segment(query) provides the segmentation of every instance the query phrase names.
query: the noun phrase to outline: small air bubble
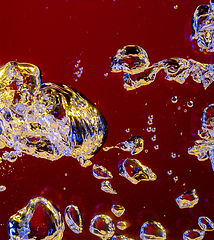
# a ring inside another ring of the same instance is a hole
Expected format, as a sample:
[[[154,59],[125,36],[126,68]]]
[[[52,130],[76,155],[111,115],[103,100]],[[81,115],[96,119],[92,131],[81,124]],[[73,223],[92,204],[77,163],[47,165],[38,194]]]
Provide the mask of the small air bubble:
[[[172,170],[170,170],[168,171],[167,172],[168,175],[172,175]]]
[[[156,150],[158,150],[159,149],[159,145],[155,145],[154,148]]]
[[[174,9],[178,9],[178,5],[176,5],[175,4]]]
[[[145,149],[145,153],[148,153],[148,149]]]
[[[156,135],[154,135],[151,139],[152,141],[156,141]]]
[[[171,99],[172,104],[173,103],[177,103],[178,101],[178,97],[177,96],[173,96]]]
[[[108,73],[104,73],[104,76],[107,77],[108,75]]]
[[[130,128],[128,128],[124,131],[128,133],[130,132]]]
[[[6,187],[4,185],[0,185],[0,192],[2,192],[6,190]]]
[[[178,180],[178,176],[174,176],[176,177],[173,177],[173,179],[175,182],[175,184]]]
[[[151,126],[150,128],[149,126],[146,130],[147,132],[151,132],[152,130]]]
[[[66,173],[63,175],[67,176],[69,174]]]
[[[156,132],[156,128],[152,128],[151,130],[152,132]]]
[[[185,114],[187,111],[187,109],[184,109]]]
[[[176,108],[179,110],[181,110],[181,107],[179,106]]]
[[[176,158],[176,153],[171,152],[171,156],[172,158]]]
[[[188,101],[187,104],[188,107],[193,107],[193,101]]]

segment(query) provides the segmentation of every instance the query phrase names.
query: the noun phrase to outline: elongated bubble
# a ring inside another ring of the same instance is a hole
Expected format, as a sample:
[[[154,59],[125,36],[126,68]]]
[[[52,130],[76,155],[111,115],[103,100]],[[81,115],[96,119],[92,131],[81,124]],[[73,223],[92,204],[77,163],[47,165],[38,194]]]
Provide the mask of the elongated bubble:
[[[165,228],[161,225],[161,223],[151,220],[150,221],[146,221],[141,227],[140,234],[140,238],[143,240],[155,239],[158,240],[165,240],[167,237]]]
[[[192,230],[188,230],[184,232],[183,237],[184,240],[202,240],[204,238],[205,232],[197,229],[190,229]]]
[[[113,176],[110,171],[108,171],[105,167],[95,164],[93,166],[93,176],[98,179],[109,179],[113,178]]]
[[[126,237],[125,235],[121,235],[117,234],[113,236],[112,239],[113,240],[135,240],[132,238]]]
[[[188,149],[188,153],[192,155],[195,155],[199,161],[204,161],[208,159],[210,159],[213,171],[214,169],[214,104],[210,104],[204,109],[202,117],[202,126],[198,133],[198,135],[203,139],[201,140],[196,140],[194,145]]]
[[[65,217],[65,220],[69,228],[74,232],[78,234],[82,232],[83,230],[83,226],[82,217],[78,207],[74,205],[71,205],[67,206],[64,213]]]
[[[61,240],[63,237],[64,228],[64,223],[60,213],[56,209],[47,199],[40,197],[36,197],[38,198],[31,199],[26,207],[25,207],[9,218],[8,225],[9,240],[20,239],[44,239]]]
[[[199,199],[198,194],[197,196],[196,191],[194,188],[193,190],[189,190],[187,191],[177,198],[176,197],[176,201],[178,205],[181,209],[186,208],[191,208],[198,203]]]
[[[172,80],[177,82],[183,84],[187,78],[187,77],[191,76],[194,81],[202,84],[205,90],[207,89],[214,79],[214,64],[204,64],[191,59],[187,60],[179,57],[175,58],[170,58],[156,63],[150,66],[148,55],[144,49],[139,46],[131,44],[131,49],[141,49],[138,51],[128,51],[125,50],[130,48],[130,45],[128,45],[118,50],[117,54],[113,56],[110,68],[112,72],[124,72],[123,76],[124,88],[127,90],[132,90],[140,87],[146,85],[151,84],[155,79],[158,72],[162,70],[166,73],[165,79],[172,81]],[[147,54],[142,54],[144,52]],[[133,56],[133,52],[135,57]]]
[[[90,158],[96,154],[102,146],[106,138],[108,130],[107,124],[103,116],[94,104],[93,104],[77,91],[65,85],[57,85],[53,83],[47,83],[41,84],[40,73],[39,69],[34,64],[10,62],[0,69],[0,148],[8,147],[14,148],[17,156],[24,153],[37,157],[52,160],[56,160],[64,156],[71,156],[77,159],[83,167],[91,164]]]
[[[96,215],[91,221],[89,229],[90,232],[95,235],[99,237],[103,240],[109,239],[110,238],[114,235],[115,229],[115,227],[112,220],[109,216],[102,214],[98,215]]]
[[[101,190],[107,193],[113,194],[117,194],[117,193],[113,188],[110,182],[108,181],[103,181],[101,184]]]
[[[119,174],[129,180],[131,183],[136,184],[140,182],[141,181],[153,181],[157,179],[157,178],[156,174],[152,172],[152,170],[148,167],[142,164],[141,163],[139,160],[135,159],[128,158],[124,160],[123,160],[120,165],[119,168]]]
[[[210,218],[204,216],[200,216],[202,217],[199,217],[198,222],[198,224],[203,231],[214,231],[214,224]]]
[[[124,151],[131,152],[131,155],[135,155],[140,153],[143,150],[144,146],[144,141],[143,137],[137,136],[132,136],[134,137],[130,137],[127,141],[119,143],[116,146],[106,147],[103,148],[104,151],[107,151],[111,149],[116,148],[120,149]]]

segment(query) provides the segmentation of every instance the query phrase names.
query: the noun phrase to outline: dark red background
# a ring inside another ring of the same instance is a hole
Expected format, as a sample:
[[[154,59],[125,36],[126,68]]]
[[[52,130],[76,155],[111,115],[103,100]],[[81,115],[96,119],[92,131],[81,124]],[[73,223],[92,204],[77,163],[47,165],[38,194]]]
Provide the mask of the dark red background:
[[[3,162],[0,166],[0,185],[5,185],[7,189],[0,193],[0,240],[7,240],[7,222],[10,216],[26,205],[29,200],[37,196],[43,196],[57,206],[62,214],[66,206],[70,204],[77,205],[82,213],[84,229],[82,234],[78,235],[72,232],[66,225],[63,240],[77,239],[99,239],[89,232],[89,224],[93,216],[101,213],[108,214],[113,220],[115,224],[120,220],[126,220],[130,226],[124,232],[116,228],[116,232],[138,240],[141,226],[146,220],[154,220],[159,222],[165,227],[169,240],[180,240],[184,231],[194,228],[199,228],[197,221],[199,216],[206,216],[214,221],[214,174],[209,160],[205,162],[199,162],[195,156],[188,155],[187,150],[198,139],[197,132],[201,125],[200,119],[204,108],[209,104],[214,102],[214,83],[205,91],[201,84],[197,84],[189,77],[183,85],[165,80],[165,73],[159,73],[155,82],[150,85],[131,91],[127,91],[123,88],[122,75],[109,73],[110,58],[120,48],[128,44],[135,44],[143,47],[148,53],[152,64],[167,58],[174,57],[190,58],[205,63],[213,63],[214,53],[208,53],[200,52],[196,42],[190,40],[191,30],[191,17],[196,7],[201,4],[208,4],[209,0],[184,0],[180,1],[170,0],[114,0],[48,0],[9,0],[1,1],[0,20],[1,25],[0,48],[0,66],[10,61],[27,62],[37,65],[41,69],[43,82],[66,83],[82,93],[98,106],[108,122],[109,132],[106,142],[104,146],[110,146],[126,140],[131,136],[140,135],[145,138],[145,147],[149,153],[142,152],[134,157],[153,170],[159,176],[155,182],[144,182],[134,185],[124,178],[118,175],[118,162],[122,159],[130,157],[130,153],[114,150],[107,152],[101,151],[92,159],[93,163],[105,166],[111,171],[114,177],[111,181],[113,187],[119,194],[111,195],[100,190],[101,181],[94,178],[92,174],[92,167],[82,168],[76,160],[72,158],[64,157],[54,162],[25,155],[14,163]],[[190,189],[196,189],[199,197],[199,202],[193,209],[180,209],[174,200],[185,191]],[[154,114],[154,123],[151,127],[156,127],[157,141],[153,142],[151,138],[154,134],[146,132],[148,118],[150,114]],[[124,215],[117,219],[110,211],[112,204],[122,204],[126,209]],[[83,67],[83,75],[76,81],[74,80],[76,71],[75,66],[77,60],[81,60],[80,67]],[[205,235],[205,240],[214,239],[214,233],[209,232]],[[170,100],[174,95],[178,95],[178,102],[174,104]],[[190,99],[195,103],[191,109],[186,105]],[[181,157],[171,158],[171,152],[177,153]],[[159,150],[154,150],[155,144],[159,144]],[[178,180],[175,184],[173,178],[178,175]],[[167,170],[172,170],[172,175],[167,174]],[[130,133],[125,132],[126,128],[130,128]],[[179,8],[173,9],[177,3]],[[103,75],[108,72],[108,76]]]

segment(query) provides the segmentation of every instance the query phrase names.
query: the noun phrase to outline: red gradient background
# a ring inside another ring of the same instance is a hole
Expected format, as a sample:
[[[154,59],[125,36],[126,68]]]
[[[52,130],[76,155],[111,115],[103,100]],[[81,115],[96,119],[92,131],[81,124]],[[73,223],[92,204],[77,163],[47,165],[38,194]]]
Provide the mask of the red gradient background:
[[[204,108],[209,104],[214,102],[214,83],[205,91],[201,84],[197,84],[189,77],[184,84],[164,80],[165,73],[159,73],[154,83],[132,91],[127,91],[123,88],[122,75],[109,72],[110,59],[118,49],[128,44],[135,44],[144,48],[148,53],[152,64],[171,57],[191,58],[200,62],[213,63],[214,53],[200,52],[196,42],[190,40],[191,32],[191,17],[196,7],[201,4],[209,4],[209,0],[149,0],[79,0],[9,0],[1,1],[0,20],[1,25],[0,48],[0,66],[10,61],[27,62],[37,65],[41,70],[43,82],[65,83],[79,91],[96,104],[106,118],[109,128],[109,133],[104,146],[110,146],[126,140],[131,136],[140,135],[145,138],[145,147],[149,153],[142,152],[134,157],[153,170],[159,176],[155,182],[144,182],[134,185],[118,174],[118,161],[132,156],[128,153],[115,149],[105,153],[102,149],[91,161],[104,166],[111,171],[114,177],[111,181],[113,188],[119,193],[113,196],[100,190],[101,180],[95,179],[92,174],[92,167],[82,168],[76,160],[70,157],[64,157],[54,162],[25,155],[14,163],[4,162],[0,164],[0,185],[5,185],[7,189],[0,193],[0,240],[8,239],[7,228],[7,222],[9,217],[25,206],[30,199],[39,196],[45,197],[55,205],[64,216],[64,208],[70,204],[77,205],[82,213],[84,229],[82,233],[78,235],[72,232],[66,225],[63,240],[93,240],[100,239],[89,232],[90,220],[97,214],[107,214],[112,218],[115,224],[122,219],[130,224],[124,232],[116,228],[116,232],[138,240],[141,226],[146,220],[154,220],[159,222],[166,228],[168,240],[181,240],[184,231],[195,228],[200,229],[197,222],[199,216],[206,216],[214,221],[214,174],[209,160],[204,162],[199,162],[195,156],[188,155],[187,150],[198,139],[197,132],[201,125],[200,119]],[[185,191],[191,189],[196,189],[200,201],[193,209],[180,209],[174,200]],[[124,206],[126,210],[123,216],[117,219],[110,211],[112,204],[119,204]],[[146,132],[148,117],[152,114],[154,118],[152,127],[156,127],[157,139],[154,143],[151,139],[154,133]],[[80,65],[83,69],[83,74],[75,82],[76,62],[81,59]],[[208,232],[205,236],[204,240],[210,240],[214,238],[214,232]],[[174,95],[178,96],[178,103],[172,103],[171,99]],[[195,103],[191,109],[186,105],[190,99]],[[175,153],[181,157],[171,158],[171,152]],[[178,180],[175,184],[173,178],[178,175]],[[166,173],[172,169],[172,176]],[[153,148],[158,144],[159,150]],[[179,5],[177,9],[173,9],[175,5]],[[126,132],[126,128],[130,128],[130,132]]]

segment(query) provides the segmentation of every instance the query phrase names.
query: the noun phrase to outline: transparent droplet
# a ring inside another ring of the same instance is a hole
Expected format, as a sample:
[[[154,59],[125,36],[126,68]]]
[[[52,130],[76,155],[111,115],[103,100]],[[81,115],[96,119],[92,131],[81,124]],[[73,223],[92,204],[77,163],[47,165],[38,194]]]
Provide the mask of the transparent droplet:
[[[152,130],[151,126],[150,128],[149,126],[146,130],[147,132],[151,132]]]
[[[104,151],[107,151],[111,149],[115,148],[122,149],[120,150],[131,152],[131,155],[135,155],[140,153],[143,150],[144,146],[144,138],[139,136],[131,136],[127,141],[119,143],[116,146],[106,147],[103,148]]]
[[[0,192],[2,192],[6,190],[6,186],[2,185],[0,185]]]
[[[179,208],[183,209],[184,208],[191,208],[195,206],[198,202],[199,201],[199,197],[197,196],[196,191],[194,188],[193,190],[189,190],[187,191],[177,198],[176,199],[177,205],[178,203]]]
[[[130,132],[130,128],[126,128],[128,129],[124,130],[128,133]]]
[[[167,237],[165,228],[161,225],[161,223],[154,221],[146,221],[141,227],[140,234],[140,238],[143,240],[155,239],[158,240],[165,240]]]
[[[177,156],[177,154],[173,152],[171,152],[171,156],[172,158],[176,158]]]
[[[172,175],[172,170],[170,170],[168,171],[167,172],[168,175]]]
[[[159,145],[155,145],[154,148],[156,150],[158,150],[159,149]]]
[[[210,218],[204,216],[200,216],[202,217],[199,217],[198,222],[198,224],[203,231],[213,231],[214,229],[214,224],[211,220]]]
[[[173,103],[177,103],[178,101],[178,97],[177,96],[173,96],[171,99],[172,104]]]
[[[95,164],[93,166],[93,176],[98,179],[109,179],[113,178],[113,176],[110,171],[108,171],[105,167]]]
[[[126,222],[124,221],[119,221],[117,224],[117,228],[121,230],[125,230],[128,226]]]
[[[70,206],[67,206],[64,213],[65,217],[65,220],[69,228],[74,232],[78,234],[82,232],[83,230],[83,226],[82,217],[80,212],[77,206],[73,205],[68,205]]]
[[[127,179],[134,184],[136,184],[140,182],[141,181],[153,181],[157,179],[157,178],[156,174],[152,172],[152,170],[148,167],[140,163],[141,162],[136,159],[132,159],[128,158],[124,160],[123,160],[120,165],[119,168],[119,174]]]
[[[174,176],[176,177],[173,177],[174,182],[176,183],[178,180],[178,176]]]
[[[193,107],[193,101],[188,101],[187,104],[188,107]]]
[[[101,190],[107,193],[113,194],[117,194],[117,193],[112,187],[111,183],[108,181],[103,181],[101,184]]]
[[[111,210],[113,214],[117,217],[118,217],[122,216],[125,211],[125,208],[123,206],[119,205],[112,205]]]
[[[184,232],[183,237],[184,240],[202,240],[204,238],[205,232],[197,229],[190,229],[192,230],[188,230]]]
[[[57,239],[62,240],[63,234],[65,228],[63,220],[61,215],[55,207],[46,199],[41,197],[37,197],[29,201],[28,205],[9,218],[8,225],[8,229],[9,239],[29,239],[29,236],[31,236],[30,239]]]
[[[114,234],[115,230],[115,227],[112,220],[109,216],[102,214],[101,215],[97,215],[92,219],[90,224],[89,231],[93,234],[99,237],[104,240],[111,238]]]
[[[154,135],[151,139],[152,141],[156,141],[156,135]]]

